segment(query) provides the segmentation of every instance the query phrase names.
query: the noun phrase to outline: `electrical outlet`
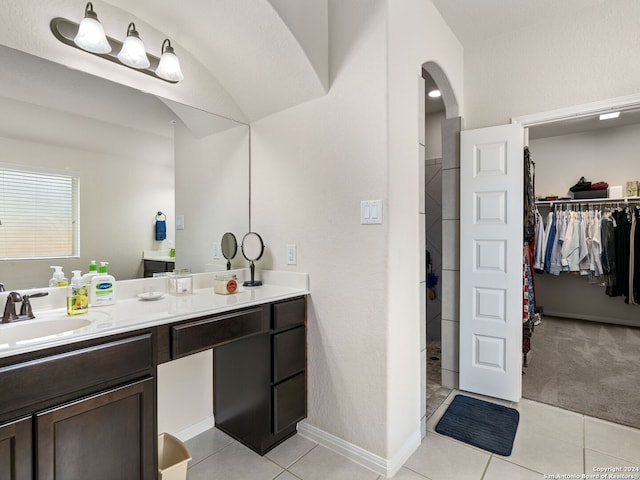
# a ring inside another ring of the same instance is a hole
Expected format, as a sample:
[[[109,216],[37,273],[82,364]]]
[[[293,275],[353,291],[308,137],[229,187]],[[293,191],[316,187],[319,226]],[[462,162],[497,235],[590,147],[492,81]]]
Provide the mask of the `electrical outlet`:
[[[287,244],[287,265],[296,265],[297,263],[297,246],[294,244]]]

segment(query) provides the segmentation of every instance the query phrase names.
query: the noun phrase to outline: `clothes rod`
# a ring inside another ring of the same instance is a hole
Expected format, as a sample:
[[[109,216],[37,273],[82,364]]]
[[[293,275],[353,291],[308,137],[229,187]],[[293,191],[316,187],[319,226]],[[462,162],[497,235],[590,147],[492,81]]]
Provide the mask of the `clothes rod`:
[[[636,203],[640,202],[640,197],[626,197],[622,198],[600,198],[588,199],[546,200],[536,200],[534,205],[547,205],[552,206],[555,204],[572,204],[576,205],[585,204],[621,204]]]

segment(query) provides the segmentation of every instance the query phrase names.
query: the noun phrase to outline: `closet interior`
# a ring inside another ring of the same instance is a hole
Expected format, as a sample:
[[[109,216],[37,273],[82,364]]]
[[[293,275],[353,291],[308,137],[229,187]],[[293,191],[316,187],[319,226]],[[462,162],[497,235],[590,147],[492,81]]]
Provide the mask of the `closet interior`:
[[[525,273],[531,270],[532,281],[528,290],[525,277],[525,303],[529,302],[530,313],[524,307],[523,378],[523,396],[615,422],[640,427],[640,418],[632,392],[640,381],[640,199],[637,194],[640,177],[640,110],[623,110],[617,118],[602,120],[596,115],[529,127],[528,152],[532,161],[529,207],[525,212],[526,245],[524,259]]]

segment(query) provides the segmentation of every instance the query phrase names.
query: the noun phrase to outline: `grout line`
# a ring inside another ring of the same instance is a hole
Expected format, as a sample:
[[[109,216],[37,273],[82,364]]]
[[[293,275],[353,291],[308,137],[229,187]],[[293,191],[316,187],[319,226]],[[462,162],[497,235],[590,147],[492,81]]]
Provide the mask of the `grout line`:
[[[499,456],[500,459],[510,464],[524,469],[542,476],[543,475],[545,475],[543,473],[526,466],[516,463],[510,460],[506,457]]]
[[[407,465],[403,465],[400,469],[404,468],[418,475],[419,476],[428,480],[431,480],[431,478],[424,475],[423,475],[415,470],[411,469],[412,468],[405,466]]]
[[[489,466],[489,465],[494,457],[494,453],[490,453],[489,459],[486,464],[482,474],[480,478],[480,480],[483,480],[488,470]]]
[[[319,446],[319,444],[314,442],[315,444],[311,449],[300,457],[290,465],[286,468],[288,470],[312,452],[315,448]]]
[[[188,465],[188,469],[190,469],[195,466],[198,465],[213,456],[219,453],[231,445],[236,441],[234,440],[233,440],[228,443],[219,449],[209,453],[209,454],[204,457],[199,461],[195,463],[191,464]]]

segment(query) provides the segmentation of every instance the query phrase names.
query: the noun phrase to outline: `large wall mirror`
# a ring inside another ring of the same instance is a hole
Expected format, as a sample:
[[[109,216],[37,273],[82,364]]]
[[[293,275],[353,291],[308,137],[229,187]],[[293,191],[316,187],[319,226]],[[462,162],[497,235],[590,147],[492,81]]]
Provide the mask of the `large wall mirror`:
[[[214,257],[214,242],[220,242],[224,232],[232,232],[240,239],[249,229],[249,127],[239,122],[160,98],[5,47],[0,46],[0,157],[0,164],[78,173],[80,189],[80,207],[79,256],[74,258],[12,259],[0,256],[0,282],[11,290],[46,286],[51,275],[50,265],[62,265],[68,277],[75,268],[86,272],[91,260],[109,262],[109,271],[119,280],[143,277],[143,251],[163,251],[175,242],[177,268],[188,268],[195,272],[226,268],[226,259]],[[154,224],[158,210],[166,214],[167,238],[161,242],[155,239]],[[184,218],[184,229],[175,230],[176,214]],[[232,265],[245,265],[237,257]]]

